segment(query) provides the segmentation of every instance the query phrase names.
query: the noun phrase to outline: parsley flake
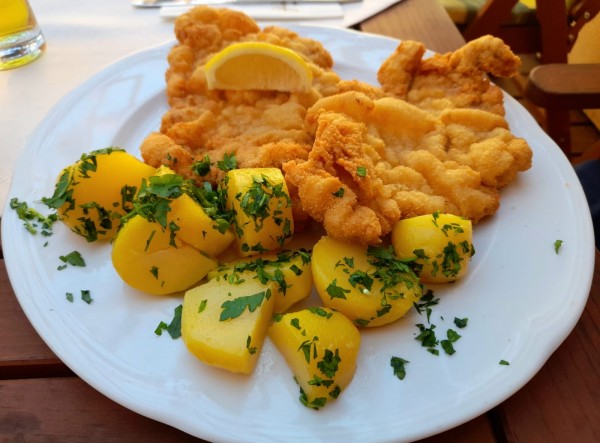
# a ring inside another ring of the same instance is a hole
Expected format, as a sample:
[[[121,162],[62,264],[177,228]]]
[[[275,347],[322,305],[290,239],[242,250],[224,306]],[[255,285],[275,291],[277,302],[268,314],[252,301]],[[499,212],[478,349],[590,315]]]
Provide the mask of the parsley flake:
[[[162,335],[162,331],[166,330],[168,332],[172,339],[178,339],[181,335],[181,325],[182,305],[178,305],[174,310],[173,318],[169,324],[167,324],[162,320],[157,327],[154,332],[157,335]]]
[[[194,162],[191,166],[192,171],[197,175],[202,177],[207,175],[210,171],[212,164],[212,163],[208,155],[205,155],[205,156],[202,160]]]
[[[464,328],[466,327],[468,322],[468,318],[464,318],[462,319],[454,317],[454,324],[459,328]]]
[[[326,291],[329,295],[331,299],[336,298],[346,299],[346,298],[345,294],[350,292],[350,290],[337,286],[337,279],[335,279],[327,286]]]
[[[248,308],[249,312],[254,312],[262,303],[265,298],[268,300],[271,296],[271,291],[268,289],[252,295],[238,297],[234,299],[225,301],[221,306],[222,310],[219,320],[222,321],[239,317],[243,313],[246,308]]]
[[[58,216],[55,214],[50,214],[49,216],[45,216],[33,208],[28,207],[27,203],[21,202],[15,198],[10,199],[10,208],[15,210],[19,219],[23,221],[23,224],[26,230],[33,235],[38,234],[38,227],[41,227],[41,234],[44,236],[48,236],[52,235],[52,227],[54,222],[58,220]]]
[[[345,190],[344,188],[340,187],[337,191],[332,193],[332,195],[338,198],[342,198],[344,196]]]
[[[217,161],[217,167],[221,170],[225,172],[232,170],[237,168],[237,160],[234,154],[235,153],[226,154],[228,153],[224,154],[223,159],[219,161]]]
[[[91,299],[90,291],[88,290],[81,290],[81,299],[88,304],[91,304],[93,301],[92,297]]]
[[[554,249],[556,254],[558,254],[561,247],[563,243],[563,240],[556,240],[554,243]]]
[[[393,356],[391,359],[390,364],[393,369],[393,373],[398,379],[402,380],[404,379],[406,375],[406,371],[405,366],[409,361],[399,357]]]

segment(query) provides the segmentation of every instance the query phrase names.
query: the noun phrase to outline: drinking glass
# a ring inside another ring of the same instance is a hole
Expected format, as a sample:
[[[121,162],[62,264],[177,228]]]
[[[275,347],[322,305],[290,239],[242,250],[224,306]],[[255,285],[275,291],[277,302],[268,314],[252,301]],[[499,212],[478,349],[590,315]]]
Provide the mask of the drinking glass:
[[[0,70],[15,68],[24,65],[33,61],[41,55],[45,48],[45,41],[34,14],[27,0],[0,0]]]

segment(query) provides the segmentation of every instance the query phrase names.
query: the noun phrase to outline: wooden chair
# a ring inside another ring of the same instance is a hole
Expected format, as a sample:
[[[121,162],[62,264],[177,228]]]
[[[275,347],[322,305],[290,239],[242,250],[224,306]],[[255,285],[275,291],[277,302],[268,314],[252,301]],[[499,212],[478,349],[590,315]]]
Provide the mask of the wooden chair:
[[[564,110],[586,108],[596,109],[600,107],[600,64],[548,64],[535,67],[529,74],[529,81],[525,90],[525,96],[533,103],[549,110]],[[590,208],[595,236],[596,247],[600,250],[600,140],[585,151],[583,155],[574,160],[575,169],[584,190]]]
[[[600,11],[600,0],[572,0],[567,8],[566,0],[538,0],[536,4],[537,30],[531,26],[506,25],[507,19],[518,0],[487,0],[474,19],[462,32],[467,41],[474,39],[486,34],[496,35],[504,40],[517,53],[538,53],[542,64],[566,64],[569,52],[582,26]],[[557,143],[567,155],[571,155],[570,126],[569,108],[584,109],[583,103],[572,106],[546,105],[544,129]]]
[[[531,70],[525,90],[525,96],[530,102],[551,112],[558,111],[567,111],[571,109],[595,109],[600,108],[600,64],[564,64],[549,64],[537,66]],[[600,140],[582,154],[575,162],[580,162],[595,158],[600,159]]]

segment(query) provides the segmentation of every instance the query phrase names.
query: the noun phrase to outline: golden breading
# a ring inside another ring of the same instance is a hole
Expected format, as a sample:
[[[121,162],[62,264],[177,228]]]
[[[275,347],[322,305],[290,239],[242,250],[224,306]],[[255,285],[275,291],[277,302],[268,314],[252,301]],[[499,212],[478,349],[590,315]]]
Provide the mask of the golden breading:
[[[336,238],[352,242],[375,244],[391,231],[392,225],[399,219],[441,211],[463,216],[475,221],[495,213],[499,205],[499,188],[513,180],[517,173],[531,167],[531,152],[526,142],[511,135],[503,117],[482,110],[452,109],[437,117],[404,101],[389,97],[373,100],[363,93],[351,91],[319,100],[307,113],[307,127],[315,136],[315,142],[307,160],[296,160],[282,165],[288,185],[297,192],[302,208],[314,219],[322,222],[328,234]],[[340,188],[344,189],[342,196],[335,193]],[[356,172],[364,167],[364,176]]]
[[[472,41],[456,51],[444,54],[436,54],[429,58],[422,59],[425,49],[424,45],[418,42],[406,41],[400,43],[395,52],[383,63],[378,72],[378,79],[387,94],[403,99],[422,108],[437,113],[449,108],[466,108],[479,109],[502,115],[504,111],[502,91],[489,80],[487,73],[499,77],[510,77],[516,74],[520,65],[520,60],[502,40],[488,35]]]
[[[224,174],[215,166],[201,179],[193,170],[194,163],[208,156],[213,164],[230,154],[235,154],[238,167],[282,167],[292,200],[295,225],[299,228],[312,219],[322,224],[329,235],[345,241],[366,244],[379,244],[399,219],[440,211],[463,216],[475,222],[495,213],[499,206],[500,190],[531,166],[532,153],[526,141],[512,135],[504,118],[503,94],[486,75],[509,76],[516,74],[520,61],[501,40],[487,36],[469,43],[455,52],[424,58],[425,48],[420,42],[403,41],[378,70],[381,87],[356,80],[342,80],[332,71],[333,59],[320,43],[279,27],[268,27],[262,30],[248,16],[231,10],[198,7],[176,19],[175,28],[178,43],[169,53],[169,67],[166,75],[169,109],[163,116],[160,132],[150,134],[141,145],[143,159],[153,167],[165,164],[187,178],[217,183]],[[313,73],[313,89],[307,93],[291,93],[271,91],[225,91],[208,89],[203,69],[208,58],[228,45],[240,41],[265,41],[292,49],[305,58]]]
[[[270,166],[280,167],[282,162],[296,158],[306,158],[314,140],[304,129],[305,110],[320,98],[337,92],[338,77],[331,69],[333,62],[329,53],[316,41],[301,37],[289,30],[272,26],[261,31],[257,24],[246,15],[232,10],[197,7],[177,18],[174,29],[179,43],[171,50],[168,58],[169,66],[166,75],[169,110],[163,115],[160,133],[150,135],[141,145],[143,159],[153,166],[165,164],[186,177],[195,177],[189,168],[196,161],[202,160],[207,154],[214,164],[226,154],[235,154],[239,167]],[[305,93],[293,93],[270,91],[225,91],[208,89],[203,67],[208,58],[228,45],[240,41],[264,41],[292,49],[305,58],[313,73],[313,89]],[[219,177],[218,171],[212,171],[210,177]]]

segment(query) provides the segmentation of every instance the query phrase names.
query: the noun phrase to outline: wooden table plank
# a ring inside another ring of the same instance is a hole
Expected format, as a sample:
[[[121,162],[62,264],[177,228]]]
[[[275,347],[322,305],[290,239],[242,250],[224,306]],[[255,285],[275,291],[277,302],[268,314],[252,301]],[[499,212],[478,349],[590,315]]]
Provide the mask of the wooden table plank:
[[[76,377],[59,378],[14,380],[0,381],[0,442],[58,442],[65,443],[91,441],[114,442],[189,442],[202,443],[202,441],[169,426],[139,415],[113,402]]]
[[[415,40],[424,43],[428,49],[443,53],[456,50],[466,42],[446,12],[440,5],[438,0],[402,0],[402,2],[362,23],[360,27],[362,31],[397,38],[403,40]]]
[[[594,279],[591,294],[581,318],[572,332],[535,377],[517,393],[502,404],[499,409],[503,417],[505,431],[509,442],[553,442],[571,441],[581,443],[595,443],[600,441],[600,253],[596,253],[596,258]]]
[[[77,377],[44,378],[21,380],[0,380],[0,441],[58,441],[62,443],[77,442],[87,440],[109,442],[119,442],[140,441],[148,443],[159,442],[193,442],[202,443],[202,439],[196,439],[176,429],[137,414],[119,405],[96,391]],[[467,441],[482,443],[496,443],[489,423],[484,415],[463,425],[441,434],[421,441],[421,443],[461,443]],[[36,395],[30,396],[33,391]]]
[[[24,314],[18,302],[10,284],[5,265],[4,260],[0,258],[0,338],[0,379],[37,377],[46,376],[67,375],[71,373],[42,340]]]

